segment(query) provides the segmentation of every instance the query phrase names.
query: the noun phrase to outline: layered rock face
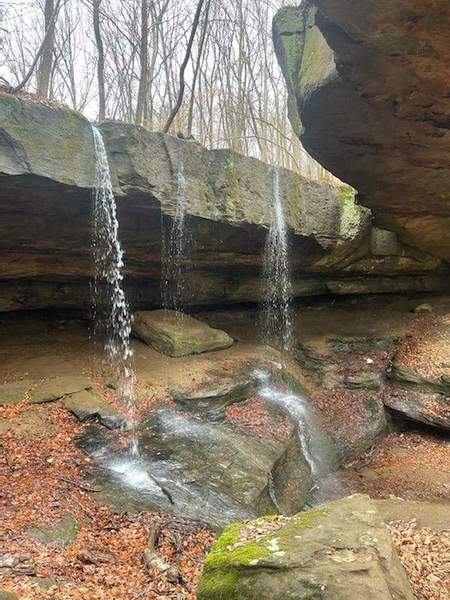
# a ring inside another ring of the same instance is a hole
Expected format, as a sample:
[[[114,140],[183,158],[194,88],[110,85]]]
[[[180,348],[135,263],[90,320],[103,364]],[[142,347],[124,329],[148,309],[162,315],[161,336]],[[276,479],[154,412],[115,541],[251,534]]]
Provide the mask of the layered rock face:
[[[353,2],[349,0],[311,0],[297,8],[289,7],[281,10],[274,20],[274,38],[278,56],[289,88],[291,120],[306,149],[329,170],[358,189],[360,203],[371,208],[378,226],[397,232],[403,243],[423,250],[449,262],[450,256],[450,196],[449,192],[450,102],[448,91],[448,66],[450,59],[450,47],[448,40],[449,4],[443,2],[390,0]]]
[[[177,191],[177,172],[182,164],[187,183],[186,202],[186,226],[191,242],[187,302],[194,305],[252,302],[261,298],[259,277],[266,233],[270,223],[272,195],[272,167],[254,159],[241,156],[229,150],[207,150],[195,142],[189,142],[126,124],[105,123],[100,126],[109,156],[116,197],[121,241],[125,249],[126,283],[132,307],[143,308],[160,304],[161,252],[161,225],[167,229],[175,212]],[[0,310],[64,307],[89,309],[93,269],[91,257],[92,200],[95,172],[95,159],[90,122],[69,109],[54,108],[0,93],[0,198],[2,217],[0,225]],[[295,296],[334,293],[398,292],[408,290],[436,291],[448,284],[444,266],[438,258],[407,248],[371,225],[370,211],[355,204],[352,190],[308,180],[294,173],[280,169],[281,196],[290,237],[294,291]]]

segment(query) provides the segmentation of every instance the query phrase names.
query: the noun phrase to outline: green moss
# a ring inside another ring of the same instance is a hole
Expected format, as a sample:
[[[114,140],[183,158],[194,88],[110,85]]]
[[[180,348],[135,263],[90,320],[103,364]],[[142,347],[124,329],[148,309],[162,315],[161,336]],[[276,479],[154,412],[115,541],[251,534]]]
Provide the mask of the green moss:
[[[355,203],[356,191],[350,187],[342,187],[339,192],[340,214],[339,236],[344,239],[352,239],[356,237],[362,221],[369,211],[370,210]]]
[[[243,598],[240,580],[247,577],[253,571],[251,567],[258,567],[258,561],[271,559],[278,550],[270,548],[272,543],[277,548],[289,550],[293,543],[297,545],[296,535],[305,528],[315,526],[320,519],[328,513],[323,507],[296,514],[288,523],[277,530],[259,538],[257,542],[252,542],[230,549],[239,539],[246,523],[233,524],[227,527],[205,560],[205,570],[198,591],[198,600],[221,599]],[[256,527],[266,522],[273,522],[279,519],[279,515],[268,515],[254,520],[251,524]],[[268,563],[262,563],[262,568]]]
[[[306,28],[306,34],[304,38],[302,59],[302,63],[298,82],[299,90],[304,93],[316,89],[318,85],[326,78],[330,70],[334,65],[332,53],[319,29],[313,23],[310,12],[306,18],[309,21]]]
[[[228,598],[237,598],[237,585],[239,580],[239,576],[235,570],[224,572],[220,570],[218,571],[209,571],[205,572],[200,582],[197,592],[197,596],[198,600],[204,600],[220,598],[224,600]]]
[[[225,173],[226,182],[224,187],[225,197],[225,203],[224,210],[226,215],[233,220],[237,218],[237,213],[240,209],[242,202],[240,190],[239,173],[234,160],[230,158],[227,163]]]
[[[367,408],[372,415],[374,416],[379,414],[380,410],[379,404],[376,399],[372,397],[369,397],[364,399],[364,403]]]
[[[242,530],[245,525],[242,523],[232,523],[226,527],[221,535],[214,545],[212,551],[222,551],[239,540]]]
[[[202,203],[211,214],[213,214],[216,207],[216,201],[214,193],[210,185],[206,183],[203,189],[203,194]]]
[[[295,523],[295,530],[308,528],[316,525],[318,520],[326,515],[327,513],[326,509],[322,508],[315,508],[307,511],[296,514],[293,518],[293,522]]]
[[[61,182],[71,185],[89,185],[93,183],[95,163],[94,158],[94,149],[90,124],[81,114],[71,108],[57,108],[49,107],[39,103],[21,99],[9,94],[0,93],[0,116],[4,128],[14,139],[16,144],[22,147],[23,159],[32,171]]]
[[[214,569],[227,569],[231,567],[240,567],[251,566],[253,562],[270,557],[271,553],[263,544],[250,542],[242,546],[237,547],[230,550],[227,548],[221,550],[214,546],[211,552],[207,557],[205,561],[205,566]]]
[[[354,189],[350,187],[341,187],[339,191],[339,200],[342,211],[348,206],[353,206],[355,203],[355,199],[356,193]]]
[[[8,104],[15,108],[21,107],[20,106],[20,100],[14,95],[6,93],[7,92],[0,91],[0,100],[2,104]]]
[[[288,204],[289,210],[293,223],[299,226],[301,217],[303,210],[303,184],[302,177],[297,173],[293,172],[291,175],[291,181],[289,189]]]

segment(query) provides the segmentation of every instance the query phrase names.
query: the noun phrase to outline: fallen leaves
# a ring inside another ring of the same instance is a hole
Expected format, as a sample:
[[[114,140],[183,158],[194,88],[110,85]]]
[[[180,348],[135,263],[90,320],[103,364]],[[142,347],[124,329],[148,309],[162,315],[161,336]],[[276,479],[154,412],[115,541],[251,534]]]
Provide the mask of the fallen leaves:
[[[228,421],[233,424],[241,427],[256,436],[262,438],[272,438],[283,441],[289,438],[294,428],[292,424],[287,418],[277,417],[268,411],[265,403],[256,394],[244,402],[238,403],[234,403],[227,407],[225,414]]]
[[[438,532],[428,528],[417,528],[416,521],[397,521],[390,523],[389,528],[394,544],[412,585],[416,600],[448,600],[450,596],[450,530]]]

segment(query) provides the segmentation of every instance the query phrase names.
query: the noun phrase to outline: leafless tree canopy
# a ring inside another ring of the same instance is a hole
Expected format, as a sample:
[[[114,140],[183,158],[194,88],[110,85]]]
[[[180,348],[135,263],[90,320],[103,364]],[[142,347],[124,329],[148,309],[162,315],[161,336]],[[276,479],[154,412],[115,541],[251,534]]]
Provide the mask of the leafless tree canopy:
[[[23,86],[26,91],[66,104],[94,119],[113,119],[136,123],[153,130],[163,130],[168,123],[172,133],[181,132],[188,137],[193,136],[209,148],[229,147],[277,165],[295,169],[313,178],[330,179],[330,175],[304,152],[288,121],[286,87],[276,61],[271,38],[271,23],[274,13],[284,4],[282,0],[0,0],[0,82],[14,88],[26,80]]]

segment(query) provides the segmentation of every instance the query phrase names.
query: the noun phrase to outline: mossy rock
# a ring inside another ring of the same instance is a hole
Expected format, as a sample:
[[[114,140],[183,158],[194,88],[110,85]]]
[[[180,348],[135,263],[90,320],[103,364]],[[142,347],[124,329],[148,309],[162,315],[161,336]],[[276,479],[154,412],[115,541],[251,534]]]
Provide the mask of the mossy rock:
[[[81,527],[81,525],[73,515],[67,514],[54,524],[47,527],[37,527],[29,529],[27,533],[31,538],[44,544],[53,544],[61,547],[65,547],[71,544],[75,539],[77,534]]]
[[[0,120],[1,124],[0,135],[0,172],[9,175],[19,175],[31,173],[72,187],[89,188],[93,187],[95,166],[92,130],[89,121],[79,113],[67,108],[53,107],[0,92]]]
[[[234,524],[226,528],[205,560],[205,567],[198,591],[198,600],[257,600],[264,598],[283,600],[290,598],[298,600],[347,600],[351,598],[364,598],[368,600],[413,600],[413,595],[408,580],[393,547],[392,541],[374,504],[365,496],[351,496],[299,514],[280,522],[280,527],[265,535],[263,518],[250,523]],[[250,527],[251,533],[241,542],[242,532]]]

